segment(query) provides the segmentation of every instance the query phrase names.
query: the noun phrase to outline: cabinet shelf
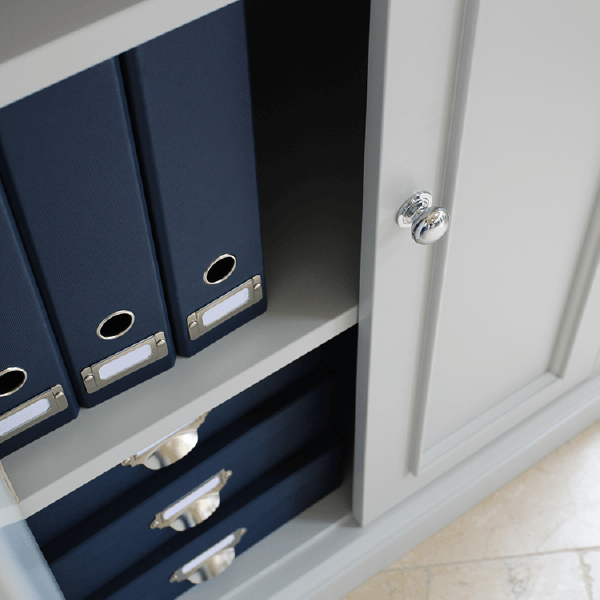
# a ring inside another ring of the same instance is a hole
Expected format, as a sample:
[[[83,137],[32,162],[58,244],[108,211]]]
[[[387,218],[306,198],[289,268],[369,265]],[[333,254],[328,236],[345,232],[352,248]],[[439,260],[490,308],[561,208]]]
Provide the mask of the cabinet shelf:
[[[82,409],[78,419],[8,456],[2,461],[21,501],[21,510],[27,517],[121,462],[129,456],[218,405],[357,323],[362,201],[362,173],[366,87],[366,47],[368,19],[354,26],[363,31],[363,45],[356,44],[356,30],[342,27],[332,41],[327,21],[338,18],[331,8],[316,25],[310,52],[298,45],[310,21],[300,3],[272,3],[256,0],[248,5],[248,29],[258,176],[268,304],[267,312],[191,358],[179,358],[171,370],[91,409]],[[140,8],[153,3],[143,2],[132,6]],[[272,51],[275,44],[280,50],[275,58]],[[291,67],[285,73],[282,64]]]
[[[307,196],[305,190],[296,190],[266,207],[264,220],[265,272],[269,305],[266,313],[222,339],[192,358],[178,358],[173,369],[115,397],[92,409],[82,409],[77,419],[5,458],[3,464],[20,498],[23,514],[29,516],[117,464],[134,453],[247,388],[348,328],[357,322],[359,238],[360,234],[360,191],[354,193],[359,202],[349,202],[351,198],[319,193],[319,181],[314,181],[315,189]],[[285,219],[288,201],[298,207],[292,219]],[[346,218],[336,220],[335,215],[342,211]],[[285,230],[279,231],[277,222],[285,224]]]

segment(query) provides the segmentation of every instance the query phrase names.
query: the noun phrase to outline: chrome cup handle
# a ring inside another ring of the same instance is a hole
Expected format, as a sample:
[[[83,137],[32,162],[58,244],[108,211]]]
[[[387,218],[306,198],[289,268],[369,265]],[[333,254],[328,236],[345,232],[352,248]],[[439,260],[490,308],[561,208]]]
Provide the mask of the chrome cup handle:
[[[121,464],[124,466],[134,466],[143,465],[152,470],[157,470],[168,466],[176,462],[187,455],[196,445],[198,441],[198,429],[204,422],[209,413],[207,412],[191,422],[176,430],[167,436],[149,446],[126,459]]]
[[[186,581],[197,584],[210,580],[224,572],[232,563],[235,558],[235,547],[239,542],[247,530],[244,528],[240,528],[216,544],[187,563],[179,569],[170,577],[169,582],[174,583]]]
[[[216,511],[220,504],[220,491],[226,484],[233,472],[222,470],[221,471],[156,515],[155,519],[150,525],[150,529],[161,529],[170,527],[176,531],[182,531],[192,528],[206,520]]]

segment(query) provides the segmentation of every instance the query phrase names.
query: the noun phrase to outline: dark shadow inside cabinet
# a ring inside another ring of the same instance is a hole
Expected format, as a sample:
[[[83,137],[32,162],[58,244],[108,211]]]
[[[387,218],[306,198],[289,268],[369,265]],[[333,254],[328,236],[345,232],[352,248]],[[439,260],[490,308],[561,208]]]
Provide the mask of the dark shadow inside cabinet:
[[[286,281],[286,272],[295,255],[290,250],[291,244],[301,249],[302,262],[294,265],[295,274],[307,278],[305,306],[311,305],[310,280],[330,277],[333,269],[336,277],[331,279],[331,295],[354,289],[358,300],[368,62],[370,0],[360,0],[348,11],[334,1],[308,3],[297,0],[245,0],[248,46],[258,181],[266,277],[275,274],[278,280]],[[348,445],[348,456],[352,455],[354,425],[357,325],[322,347],[325,359],[338,375],[336,421]],[[352,462],[350,458],[346,463],[345,479],[351,478]],[[277,293],[284,294],[295,286],[277,287]]]
[[[303,259],[303,265],[294,265],[300,275],[307,278],[306,307],[311,303],[310,281],[327,278],[336,270],[331,292],[343,294],[345,289],[354,289],[358,300],[358,275],[359,271],[367,78],[367,62],[370,2],[361,0],[348,11],[335,2],[307,3],[294,0],[246,0],[246,13],[259,195],[267,282],[271,273],[285,280],[288,261],[294,260],[294,253],[289,251],[291,242]]]

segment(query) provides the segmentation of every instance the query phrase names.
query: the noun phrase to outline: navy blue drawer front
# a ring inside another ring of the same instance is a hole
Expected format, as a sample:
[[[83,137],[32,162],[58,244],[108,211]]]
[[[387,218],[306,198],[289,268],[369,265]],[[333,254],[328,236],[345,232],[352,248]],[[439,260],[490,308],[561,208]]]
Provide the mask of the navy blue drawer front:
[[[44,548],[43,552],[67,600],[81,600],[153,550],[182,534],[169,528],[151,530],[150,526],[155,516],[223,470],[232,471],[232,475],[220,492],[222,506],[226,506],[229,499],[307,443],[327,427],[330,420],[333,377],[327,369],[319,369],[295,384],[291,397],[287,391],[284,398],[279,395],[233,424],[194,451],[195,465],[185,459],[147,480]],[[86,574],[83,580],[78,575],[82,573]]]
[[[81,405],[90,407],[171,367],[175,357],[134,147],[118,60],[112,59],[71,77],[0,110],[0,172],[12,210],[76,394]],[[153,345],[149,341],[138,354],[129,354],[130,361],[137,360],[130,368],[110,375],[110,369],[92,375],[85,386],[81,372],[150,337],[156,345],[149,358],[142,359]],[[98,329],[113,313],[121,313],[103,329]],[[153,337],[163,332],[165,345]]]
[[[0,458],[75,418],[79,409],[51,328],[2,187],[0,186],[0,312],[0,331],[2,335],[0,346]]]
[[[200,19],[150,41],[124,54],[122,63],[150,214],[153,227],[177,353],[189,357],[263,312],[266,306],[247,52],[243,1],[239,0]],[[210,329],[202,325],[205,316],[197,320],[198,338],[191,337],[187,318],[257,276],[261,278],[260,288],[253,283],[244,309]],[[207,272],[212,263],[221,257],[219,263]]]
[[[341,482],[342,464],[341,441],[331,429],[291,458],[263,476],[234,497],[210,519],[193,530],[187,531],[169,541],[101,589],[85,600],[172,600],[194,585],[188,582],[169,583],[169,579],[178,569],[240,528],[247,530],[235,550],[237,556],[339,486]],[[226,570],[220,577],[229,576]],[[235,569],[235,562],[230,568]]]
[[[27,521],[39,545],[44,546],[69,529],[76,526],[94,513],[143,481],[155,476],[156,472],[141,465],[134,467],[117,465],[107,472],[37,513],[31,516]],[[192,454],[182,459],[186,465],[193,465],[197,454],[203,452],[202,447],[204,443],[227,428],[231,424],[279,393],[282,400],[293,392],[281,392],[295,385],[313,369],[317,368],[321,358],[321,349],[317,348],[215,408],[208,415],[204,423],[198,430],[198,444]],[[174,465],[167,469],[173,469]]]

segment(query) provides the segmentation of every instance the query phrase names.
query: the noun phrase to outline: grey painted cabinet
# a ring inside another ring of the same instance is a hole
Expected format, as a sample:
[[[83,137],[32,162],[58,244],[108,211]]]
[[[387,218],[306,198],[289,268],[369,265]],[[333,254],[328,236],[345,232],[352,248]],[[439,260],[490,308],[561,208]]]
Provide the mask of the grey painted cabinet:
[[[597,207],[600,166],[600,84],[596,75],[600,49],[596,28],[600,13],[597,3],[531,0],[372,0],[363,206],[328,196],[318,183],[294,189],[267,211],[265,245],[270,302],[267,314],[155,380],[83,414],[74,422],[2,461],[21,499],[19,513],[27,516],[351,326],[359,325],[354,471],[347,484],[241,556],[224,575],[183,595],[185,599],[329,599],[341,596],[600,417],[597,356],[600,345],[600,288],[596,276],[600,237],[600,213]],[[0,19],[0,106],[228,3],[222,0],[147,0],[88,7],[72,0],[30,1],[1,9],[6,18]],[[416,190],[427,190],[450,212],[451,224],[447,235],[431,246],[420,246],[394,221],[400,204]],[[19,518],[8,500],[2,514],[1,526]],[[296,218],[288,219],[280,204],[297,206]]]

